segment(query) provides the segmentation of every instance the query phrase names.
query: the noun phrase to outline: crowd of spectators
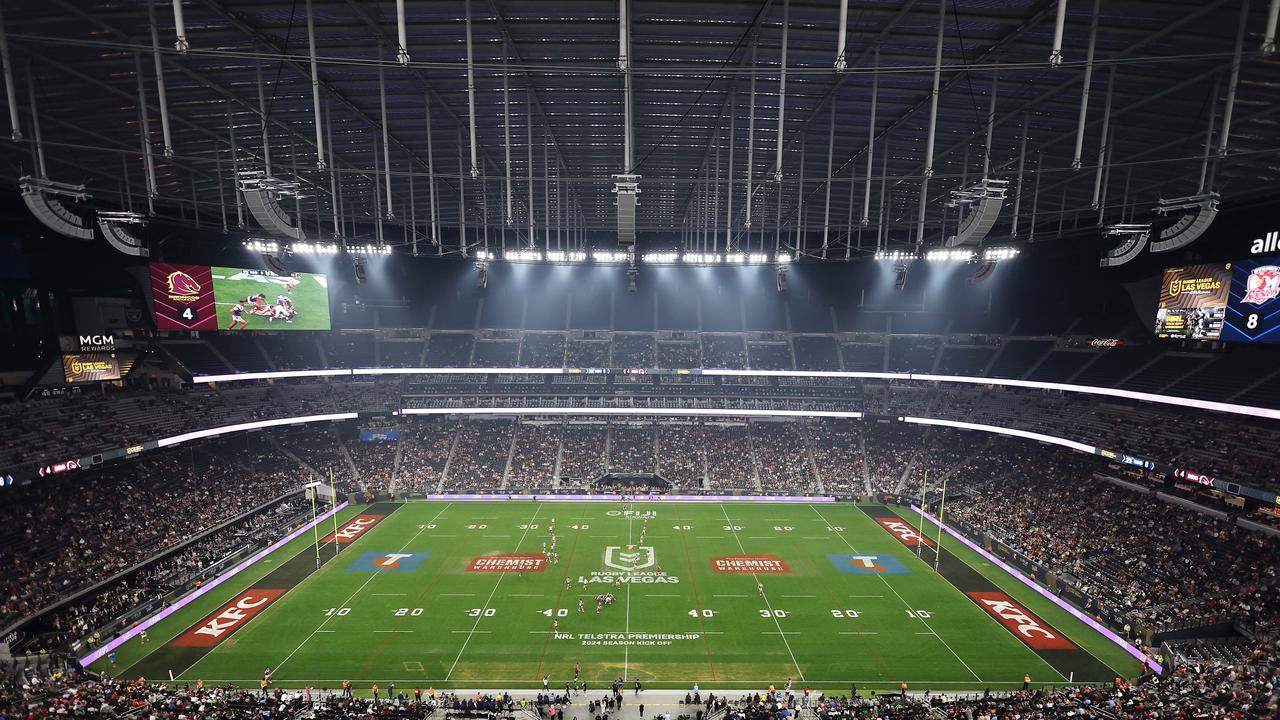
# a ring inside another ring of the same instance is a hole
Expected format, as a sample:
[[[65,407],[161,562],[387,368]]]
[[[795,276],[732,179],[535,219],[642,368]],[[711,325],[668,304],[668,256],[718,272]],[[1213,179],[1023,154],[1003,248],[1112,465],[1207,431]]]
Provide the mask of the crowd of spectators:
[[[276,452],[261,448],[249,454],[240,447],[243,440],[229,439],[211,442],[198,450],[185,448],[43,479],[37,483],[5,489],[5,501],[0,507],[0,521],[7,530],[0,542],[0,623],[16,620],[106,578],[296,489],[310,479],[302,468]],[[131,591],[126,587],[116,599],[105,598],[101,607],[66,613],[65,626],[68,630],[85,626],[119,608]],[[203,562],[209,557],[198,550],[168,561],[168,565],[151,572],[163,572]],[[131,588],[148,579],[142,576]]]
[[[1087,457],[1065,451],[1053,453],[1017,441],[1001,441],[997,451],[1000,464],[961,472],[952,485],[962,493],[948,502],[947,515],[974,528],[986,530],[1033,561],[1078,580],[1082,591],[1096,600],[1093,610],[1117,614],[1154,629],[1243,621],[1261,628],[1280,628],[1280,538],[1242,529],[1230,522],[1161,501],[1090,476],[1098,466]]]
[[[509,420],[474,420],[463,423],[460,427],[455,449],[450,459],[442,489],[464,491],[477,488],[495,489],[501,487],[511,446],[512,435],[515,431],[515,424]]]
[[[399,495],[432,493],[436,491],[453,445],[458,425],[456,421],[430,417],[415,417],[402,426],[402,445],[400,466],[396,476],[396,491]]]
[[[386,495],[391,491],[398,445],[398,441],[376,440],[363,440],[358,435],[347,441],[346,446],[355,467],[357,480],[367,491],[376,495]]]
[[[683,424],[660,424],[658,431],[658,449],[657,453],[658,473],[677,489],[698,489],[706,475],[706,433],[701,425],[691,423]]]
[[[522,339],[519,357],[519,366],[524,367],[565,367],[566,338],[563,334],[555,333],[525,333]]]
[[[651,368],[656,366],[656,356],[654,336],[646,334],[614,334],[612,340],[612,366],[624,368]]]
[[[606,460],[607,426],[603,424],[589,424],[569,422],[564,426],[561,456],[561,487],[585,487],[588,483],[604,474]]]
[[[798,424],[790,422],[756,422],[751,425],[752,445],[757,464],[761,489],[766,492],[775,493],[810,494],[814,489],[814,474],[807,447],[802,437],[797,432]]]
[[[524,421],[519,424],[507,480],[507,488],[514,491],[546,490],[553,487],[557,457],[560,451],[562,428],[561,422],[532,422]]]
[[[819,477],[825,492],[832,494],[860,496],[867,493],[863,477],[860,422],[845,420],[828,420],[808,425],[803,431],[811,437],[811,446]]]
[[[706,452],[707,474],[709,485],[714,488],[754,489],[758,484],[754,456],[751,450],[751,438],[747,425],[734,423],[710,424],[705,425],[703,437],[706,441]]]
[[[635,426],[623,423],[616,423],[611,426],[608,461],[609,472],[638,473],[653,473],[656,467],[654,427],[648,425]]]

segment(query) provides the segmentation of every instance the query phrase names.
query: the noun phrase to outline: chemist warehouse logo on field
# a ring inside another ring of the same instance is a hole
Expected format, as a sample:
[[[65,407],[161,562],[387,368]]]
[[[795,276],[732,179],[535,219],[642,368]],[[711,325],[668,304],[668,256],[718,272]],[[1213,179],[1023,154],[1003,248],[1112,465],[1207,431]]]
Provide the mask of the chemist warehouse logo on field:
[[[896,574],[911,574],[909,570],[896,558],[888,555],[864,555],[831,553],[827,556],[842,574],[862,574],[873,575]]]
[[[347,572],[413,572],[419,569],[431,553],[425,552],[390,552],[375,551],[363,553],[347,567]]]

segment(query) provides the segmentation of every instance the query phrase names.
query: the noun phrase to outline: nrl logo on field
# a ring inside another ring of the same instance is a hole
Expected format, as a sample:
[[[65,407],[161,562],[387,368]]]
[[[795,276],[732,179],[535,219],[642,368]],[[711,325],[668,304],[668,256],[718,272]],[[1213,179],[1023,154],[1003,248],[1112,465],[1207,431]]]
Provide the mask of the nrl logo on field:
[[[656,561],[654,547],[629,545],[625,547],[611,546],[606,547],[604,558],[604,566],[624,571],[638,571],[654,566]]]

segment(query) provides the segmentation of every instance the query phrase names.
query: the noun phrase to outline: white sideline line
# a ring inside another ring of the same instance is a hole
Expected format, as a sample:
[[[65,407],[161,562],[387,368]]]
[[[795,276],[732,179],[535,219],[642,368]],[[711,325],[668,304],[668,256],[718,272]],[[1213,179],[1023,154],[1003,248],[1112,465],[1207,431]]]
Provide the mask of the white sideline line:
[[[282,667],[316,634],[335,616],[326,616],[317,629],[309,635],[283,660],[276,664],[276,670]],[[351,601],[375,578],[382,573],[372,573],[339,607],[349,606]],[[425,524],[398,550],[402,552],[420,536],[425,530]],[[451,502],[439,511],[427,524],[432,524],[446,511],[454,504]]]
[[[333,630],[319,630],[316,632],[323,633],[334,633],[337,631]]]
[[[926,619],[916,616],[920,621],[969,672],[980,683],[984,682],[942,637],[932,631],[931,627]],[[911,606],[883,575],[877,574],[882,583],[901,601],[904,607],[910,610]],[[842,531],[836,533],[853,553],[858,554],[858,550],[851,544]],[[808,505],[826,525],[831,527],[831,523],[812,505]]]
[[[475,621],[449,671],[444,678],[447,682],[456,667],[483,617],[484,610],[487,610],[502,581],[508,573],[503,571],[499,576],[490,594]],[[524,532],[515,547],[516,552],[529,533],[528,523]],[[540,502],[530,520],[530,525],[535,520],[543,505]]]
[[[930,635],[937,636],[937,632],[927,631],[918,631],[914,634],[921,635]]]
[[[780,625],[767,596],[761,591],[761,597],[764,601],[783,642],[802,682],[806,680],[804,674]],[[731,529],[736,526],[729,516],[722,502],[720,506],[726,521]],[[745,555],[745,547],[743,546],[736,530],[731,531],[741,551]],[[762,587],[757,574],[753,572],[752,577],[758,587]]]
[[[374,630],[371,632],[378,633],[412,633],[416,631],[411,630]]]
[[[837,634],[844,635],[878,635],[878,632],[871,632],[849,631],[842,631]]]

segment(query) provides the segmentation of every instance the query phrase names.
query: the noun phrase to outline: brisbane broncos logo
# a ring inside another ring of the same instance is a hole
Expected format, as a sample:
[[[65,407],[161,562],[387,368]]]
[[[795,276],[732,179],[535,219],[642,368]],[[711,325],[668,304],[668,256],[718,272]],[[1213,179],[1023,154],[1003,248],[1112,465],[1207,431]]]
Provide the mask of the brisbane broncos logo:
[[[185,272],[178,270],[169,274],[167,278],[167,287],[170,294],[176,296],[192,296],[196,295],[201,291],[202,287],[194,278]]]

